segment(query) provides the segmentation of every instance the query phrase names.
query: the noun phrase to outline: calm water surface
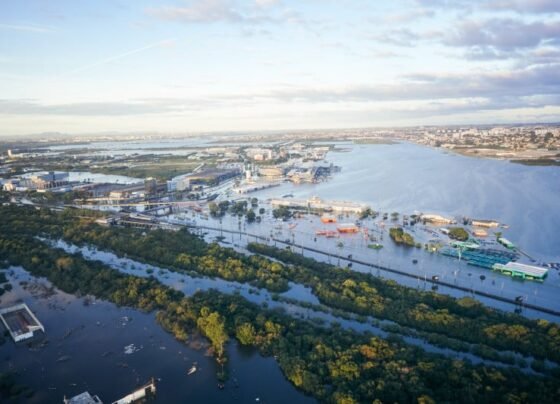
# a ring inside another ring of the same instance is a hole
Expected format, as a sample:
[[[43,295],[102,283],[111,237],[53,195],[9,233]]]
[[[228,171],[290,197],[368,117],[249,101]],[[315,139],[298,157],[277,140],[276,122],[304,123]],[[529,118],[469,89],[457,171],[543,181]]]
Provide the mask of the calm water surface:
[[[124,396],[152,377],[159,378],[156,403],[192,403],[255,402],[256,397],[266,403],[310,403],[315,401],[295,389],[284,377],[274,359],[261,357],[255,350],[240,347],[234,343],[228,344],[229,368],[232,379],[237,379],[238,387],[230,380],[223,391],[217,388],[215,361],[205,354],[205,349],[185,345],[166,332],[157,324],[153,315],[126,308],[120,308],[108,302],[94,301],[86,306],[83,299],[55,290],[55,295],[48,297],[38,290],[23,289],[18,283],[23,280],[36,284],[37,280],[21,269],[13,268],[12,282],[14,289],[0,298],[0,303],[2,307],[21,301],[26,302],[45,326],[47,346],[31,350],[27,345],[15,345],[10,339],[0,346],[0,372],[12,371],[17,373],[17,381],[27,385],[37,392],[29,403],[61,403],[64,395],[68,397],[84,391],[99,395],[103,402],[111,402]],[[133,343],[139,350],[131,354],[124,354],[124,347]],[[196,361],[199,371],[187,377],[187,371]],[[40,279],[39,284],[49,287],[49,282]]]

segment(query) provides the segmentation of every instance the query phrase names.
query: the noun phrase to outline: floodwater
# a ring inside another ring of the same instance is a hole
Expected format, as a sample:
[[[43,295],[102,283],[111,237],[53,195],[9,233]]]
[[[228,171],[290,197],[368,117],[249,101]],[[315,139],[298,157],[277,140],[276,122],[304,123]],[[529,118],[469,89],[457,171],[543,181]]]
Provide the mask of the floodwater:
[[[346,200],[366,203],[377,211],[410,214],[416,212],[440,214],[446,216],[465,216],[477,219],[493,219],[509,225],[509,229],[504,231],[504,236],[527,252],[545,262],[559,262],[560,256],[560,169],[556,167],[537,167],[515,164],[508,161],[466,157],[442,150],[404,143],[391,145],[356,145],[340,143],[340,147],[351,148],[350,152],[330,152],[327,159],[343,169],[324,183],[294,185],[290,184],[250,194],[257,197],[277,197],[292,192],[295,198],[307,198],[315,195],[326,200]]]
[[[117,256],[113,253],[86,246],[80,247],[59,240],[51,244],[71,253],[79,253],[86,259],[100,261],[114,269],[127,274],[142,277],[153,277],[163,284],[180,291],[189,296],[199,291],[205,291],[213,289],[228,294],[238,294],[253,303],[266,306],[271,309],[279,309],[292,316],[327,325],[335,323],[344,328],[360,332],[367,332],[383,338],[387,337],[388,333],[380,327],[380,324],[390,325],[395,323],[388,320],[378,320],[368,316],[361,319],[349,312],[344,318],[329,312],[314,309],[320,302],[311,289],[299,284],[290,282],[288,291],[279,295],[290,300],[290,302],[274,299],[271,293],[264,289],[257,288],[236,282],[202,276],[195,278],[183,273],[174,272],[161,267],[142,263],[129,258]],[[493,366],[506,366],[502,363],[481,358],[476,355],[436,346],[420,338],[405,336],[401,336],[409,344],[417,346],[429,352],[466,360],[476,364],[482,363]],[[506,352],[530,362],[534,359],[510,352]],[[316,306],[307,308],[302,303]],[[530,372],[530,369],[522,369]]]
[[[274,359],[263,357],[253,349],[238,346],[234,341],[228,345],[228,364],[231,377],[224,390],[217,389],[216,364],[203,347],[185,345],[166,332],[156,323],[154,315],[116,306],[109,302],[94,300],[86,304],[84,298],[78,298],[55,289],[52,296],[46,292],[50,286],[49,281],[35,278],[21,268],[11,268],[9,278],[14,288],[0,297],[2,307],[24,300],[45,327],[46,346],[35,346],[31,348],[25,344],[16,344],[10,339],[0,346],[0,372],[16,372],[16,381],[37,391],[33,397],[22,401],[32,403],[61,403],[64,396],[70,397],[85,391],[98,395],[105,402],[112,402],[126,395],[153,377],[158,380],[156,402],[162,403],[189,402],[198,403],[255,402],[256,397],[265,403],[311,403],[316,401],[296,390],[284,377]],[[42,287],[22,288],[19,281],[26,281]],[[186,375],[195,362],[198,369],[193,375]],[[128,345],[131,349],[129,355],[124,351]]]
[[[366,203],[375,210],[383,212],[397,212],[401,214],[434,213],[450,217],[466,216],[476,219],[493,219],[508,225],[508,229],[497,229],[539,263],[560,262],[560,170],[556,167],[531,167],[500,160],[480,159],[462,156],[439,150],[406,143],[390,145],[356,145],[340,143],[337,145],[350,151],[329,153],[328,160],[343,168],[327,181],[316,184],[286,184],[247,195],[264,200],[289,194],[302,199],[317,196],[325,200],[346,200]],[[371,221],[365,221],[364,225],[376,231],[383,249],[374,251],[367,248],[368,241],[359,235],[345,235],[336,239],[327,239],[315,236],[315,230],[328,227],[313,217],[282,223],[275,222],[268,211],[262,224],[239,223],[236,218],[225,217],[220,224],[217,220],[196,218],[197,224],[270,236],[341,255],[352,254],[354,258],[400,270],[429,279],[434,275],[462,286],[513,299],[521,294],[526,302],[560,310],[560,273],[551,268],[548,277],[543,283],[517,280],[485,269],[467,265],[455,259],[395,245],[388,236],[387,229],[383,231]],[[426,226],[416,226],[408,231],[423,243],[436,236]],[[425,287],[422,282],[384,273],[382,275],[410,286]],[[489,236],[486,242],[492,247],[496,247],[493,237]],[[503,304],[480,299],[502,309]],[[354,266],[355,270],[370,271],[371,269]],[[314,255],[324,261],[329,257]],[[352,222],[355,216],[343,219]],[[342,241],[343,248],[336,247]],[[411,264],[415,258],[419,264]],[[287,226],[296,224],[292,229]]]
[[[96,173],[88,172],[79,172],[75,171],[73,172],[69,172],[69,181],[73,182],[75,181],[79,182],[100,183],[127,184],[143,183],[143,179],[119,175],[112,175]]]

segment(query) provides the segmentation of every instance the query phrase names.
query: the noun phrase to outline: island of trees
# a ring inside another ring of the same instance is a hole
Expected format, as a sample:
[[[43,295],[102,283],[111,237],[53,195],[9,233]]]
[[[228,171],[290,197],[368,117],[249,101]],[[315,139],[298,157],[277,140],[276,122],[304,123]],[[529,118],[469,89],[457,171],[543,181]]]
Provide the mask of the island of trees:
[[[467,231],[463,228],[461,227],[453,227],[449,229],[449,237],[456,240],[461,241],[466,241],[469,239],[469,235]]]
[[[407,246],[412,246],[412,247],[416,246],[415,240],[414,240],[413,236],[403,230],[402,228],[398,227],[392,227],[389,231],[390,236],[393,241],[397,244],[401,244]]]

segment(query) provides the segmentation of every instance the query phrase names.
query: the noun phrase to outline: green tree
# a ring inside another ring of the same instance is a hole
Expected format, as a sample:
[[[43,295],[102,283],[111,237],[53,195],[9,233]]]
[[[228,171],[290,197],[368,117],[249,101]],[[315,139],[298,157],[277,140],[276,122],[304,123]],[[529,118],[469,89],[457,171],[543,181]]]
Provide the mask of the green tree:
[[[236,332],[236,337],[242,345],[254,345],[256,336],[255,327],[250,323],[244,323],[237,327]]]
[[[224,355],[224,345],[228,339],[228,335],[225,328],[225,324],[223,319],[218,312],[212,312],[206,307],[201,308],[201,316],[197,319],[197,324],[202,333],[210,340],[218,358],[222,358]]]

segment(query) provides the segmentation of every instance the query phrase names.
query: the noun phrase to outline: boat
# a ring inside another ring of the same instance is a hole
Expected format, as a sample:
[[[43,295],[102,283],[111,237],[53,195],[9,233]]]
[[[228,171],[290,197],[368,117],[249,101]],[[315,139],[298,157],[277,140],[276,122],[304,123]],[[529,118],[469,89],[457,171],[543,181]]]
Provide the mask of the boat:
[[[187,375],[191,375],[197,371],[197,369],[196,365],[194,365],[187,371]]]
[[[372,244],[368,244],[368,248],[376,250],[378,250],[384,247],[383,246],[383,245],[378,243],[374,243]]]

